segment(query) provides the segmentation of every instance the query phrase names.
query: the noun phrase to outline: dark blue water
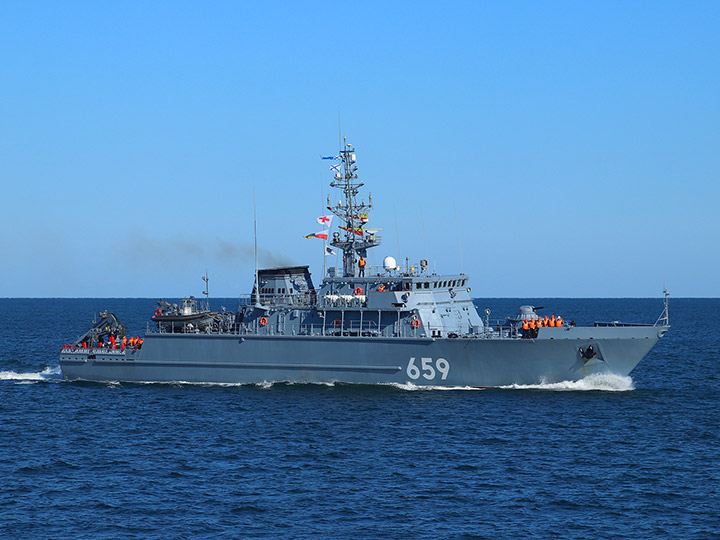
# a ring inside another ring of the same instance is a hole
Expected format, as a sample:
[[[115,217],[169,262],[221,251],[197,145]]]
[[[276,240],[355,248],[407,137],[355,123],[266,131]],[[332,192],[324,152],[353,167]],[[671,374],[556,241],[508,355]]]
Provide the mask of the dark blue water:
[[[86,330],[94,311],[111,307],[136,335],[142,333],[156,301],[143,299],[0,299],[0,538],[354,538],[491,538],[629,538],[720,538],[719,376],[720,344],[717,322],[720,300],[678,299],[671,302],[672,329],[628,379],[534,388],[461,391],[413,390],[392,387],[295,385],[241,386],[76,383],[59,380],[57,349]],[[661,300],[539,299],[531,301],[580,324],[601,320],[654,321],[662,309]],[[478,300],[480,309],[491,308],[493,317],[514,313],[522,300]],[[236,302],[228,300],[220,302],[232,310]]]

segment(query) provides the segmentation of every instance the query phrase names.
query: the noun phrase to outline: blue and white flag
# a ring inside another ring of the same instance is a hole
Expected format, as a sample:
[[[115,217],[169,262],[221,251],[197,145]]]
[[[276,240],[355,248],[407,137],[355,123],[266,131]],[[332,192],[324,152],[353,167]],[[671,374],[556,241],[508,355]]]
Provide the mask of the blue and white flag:
[[[340,173],[341,171],[341,164],[334,164],[336,165],[332,165],[328,168],[332,171]]]
[[[333,255],[337,254],[336,253],[333,249],[326,245],[325,248],[325,256]]]
[[[338,155],[334,156],[321,156],[321,159],[324,160],[340,160],[340,156]]]

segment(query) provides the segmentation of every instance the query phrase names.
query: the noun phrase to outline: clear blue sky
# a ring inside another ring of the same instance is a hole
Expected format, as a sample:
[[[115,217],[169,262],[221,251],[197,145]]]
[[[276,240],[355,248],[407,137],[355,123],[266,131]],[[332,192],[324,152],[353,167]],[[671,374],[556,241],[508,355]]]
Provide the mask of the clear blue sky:
[[[338,150],[338,121],[357,150],[361,175],[375,200],[370,226],[384,227],[385,241],[369,261],[377,265],[386,254],[415,261],[427,257],[439,272],[466,272],[478,297],[573,297],[660,296],[664,280],[674,296],[720,296],[720,3],[716,2],[286,2],[5,2],[0,9],[0,183],[1,187],[0,296],[176,297],[199,293],[207,267],[213,296],[248,294],[252,281],[252,185],[256,186],[261,263],[310,264],[318,282],[322,267],[321,242],[301,237],[315,230],[331,175],[319,157]]]

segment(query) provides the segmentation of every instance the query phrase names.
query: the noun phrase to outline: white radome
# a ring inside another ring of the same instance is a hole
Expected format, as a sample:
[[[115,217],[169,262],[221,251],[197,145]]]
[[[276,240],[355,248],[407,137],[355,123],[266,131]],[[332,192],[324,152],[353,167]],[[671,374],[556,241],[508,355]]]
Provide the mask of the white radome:
[[[395,258],[391,256],[386,256],[383,261],[383,266],[385,270],[389,272],[396,269],[397,265]]]

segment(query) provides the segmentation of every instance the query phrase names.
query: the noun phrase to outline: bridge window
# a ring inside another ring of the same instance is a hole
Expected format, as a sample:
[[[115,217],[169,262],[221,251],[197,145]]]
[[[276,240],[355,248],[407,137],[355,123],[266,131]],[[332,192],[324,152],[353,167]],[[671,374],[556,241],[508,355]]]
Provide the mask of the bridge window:
[[[430,286],[429,282],[425,282],[424,284],[424,288],[427,289],[429,289],[429,284]]]

